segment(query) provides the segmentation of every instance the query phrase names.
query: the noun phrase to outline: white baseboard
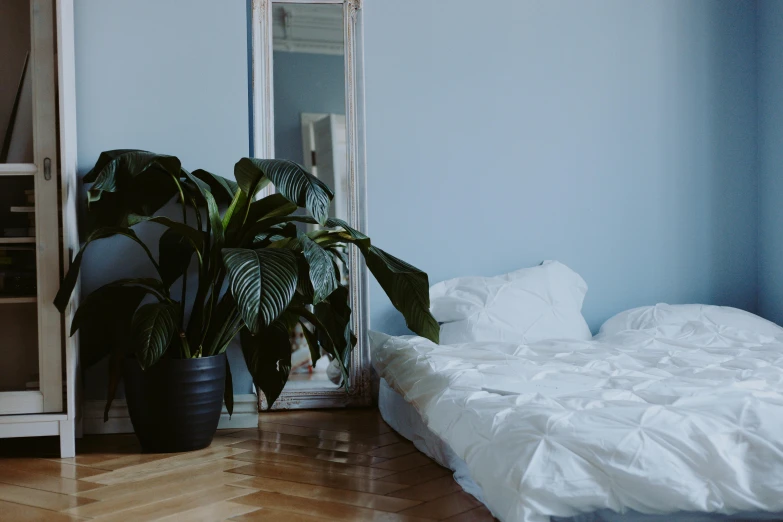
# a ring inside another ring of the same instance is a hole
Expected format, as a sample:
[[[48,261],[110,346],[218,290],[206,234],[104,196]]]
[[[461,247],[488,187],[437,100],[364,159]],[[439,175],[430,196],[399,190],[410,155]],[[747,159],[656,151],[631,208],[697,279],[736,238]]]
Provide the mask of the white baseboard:
[[[84,403],[82,431],[86,434],[102,434],[133,433],[133,429],[125,399],[115,399],[110,409],[108,421],[104,423],[103,418],[105,402],[101,400],[88,400]],[[218,429],[254,428],[258,426],[258,397],[254,394],[244,394],[234,396],[234,407],[233,414],[230,418],[224,404],[221,414]]]

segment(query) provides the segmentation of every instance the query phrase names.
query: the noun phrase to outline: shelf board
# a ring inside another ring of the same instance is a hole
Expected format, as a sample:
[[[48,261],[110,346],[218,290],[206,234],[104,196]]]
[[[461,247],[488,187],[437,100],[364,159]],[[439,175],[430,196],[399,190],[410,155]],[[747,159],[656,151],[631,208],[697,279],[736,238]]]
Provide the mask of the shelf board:
[[[62,421],[68,419],[68,415],[64,413],[42,414],[17,414],[0,414],[0,425],[5,424],[28,423],[37,423],[51,421]],[[12,392],[0,392],[0,394],[9,393],[14,393]]]
[[[0,164],[0,176],[10,176],[29,175],[33,175],[37,173],[37,166],[34,164],[20,164],[9,163],[5,164]]]
[[[5,244],[33,244],[37,241],[35,237],[0,237],[0,245]]]
[[[0,297],[0,304],[16,304],[33,303],[37,303],[37,298],[33,296],[28,296],[24,297]]]

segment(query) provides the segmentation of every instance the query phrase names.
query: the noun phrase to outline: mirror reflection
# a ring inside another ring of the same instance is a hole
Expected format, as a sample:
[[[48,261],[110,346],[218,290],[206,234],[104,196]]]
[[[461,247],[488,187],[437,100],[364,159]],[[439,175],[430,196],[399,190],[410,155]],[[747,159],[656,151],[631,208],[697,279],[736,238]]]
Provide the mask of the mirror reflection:
[[[347,179],[346,122],[345,99],[346,95],[344,51],[343,6],[339,4],[274,3],[273,8],[273,49],[275,157],[299,163],[329,186],[335,194],[329,216],[349,220],[350,193]],[[286,389],[291,390],[311,388],[335,388],[341,383],[340,368],[321,350],[310,349],[300,324],[291,339],[292,357],[292,370]],[[344,264],[340,268],[341,284],[348,286],[347,270]],[[302,224],[300,228],[303,233],[314,232],[319,226]]]

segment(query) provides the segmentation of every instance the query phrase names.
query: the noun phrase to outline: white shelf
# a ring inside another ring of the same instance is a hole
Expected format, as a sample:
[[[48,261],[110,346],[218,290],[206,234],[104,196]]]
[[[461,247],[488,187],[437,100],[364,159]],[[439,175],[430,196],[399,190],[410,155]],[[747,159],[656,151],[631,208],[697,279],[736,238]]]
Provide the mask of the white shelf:
[[[33,244],[37,241],[35,237],[0,237],[0,245],[7,244]]]
[[[3,414],[2,418],[6,419],[5,415],[24,415],[33,412],[38,413],[43,412],[43,396],[40,390],[27,390],[25,391],[6,391],[0,392],[0,402],[3,408]]]
[[[37,166],[34,164],[18,164],[9,163],[5,164],[0,164],[0,176],[10,176],[29,175],[33,175],[37,173]]]
[[[16,304],[33,303],[37,303],[37,298],[33,296],[26,297],[0,297],[0,304]]]
[[[22,414],[0,415],[0,424],[8,424],[22,422],[36,422],[59,421],[63,421],[68,419],[67,414],[61,413],[56,413],[52,414]]]

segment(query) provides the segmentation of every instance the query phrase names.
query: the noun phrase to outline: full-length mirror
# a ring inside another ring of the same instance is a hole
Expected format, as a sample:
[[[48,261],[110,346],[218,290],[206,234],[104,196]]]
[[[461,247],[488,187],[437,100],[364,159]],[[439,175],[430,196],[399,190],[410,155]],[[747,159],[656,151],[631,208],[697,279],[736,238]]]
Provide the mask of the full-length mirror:
[[[271,80],[257,73],[254,77],[261,88],[256,88],[257,119],[255,127],[260,148],[267,148],[269,156],[298,163],[332,189],[334,196],[328,214],[360,229],[364,228],[364,178],[361,140],[357,131],[361,106],[358,67],[359,2],[353,1],[300,2],[257,2],[255,22],[261,33],[254,41],[255,71],[270,71]],[[339,364],[323,349],[315,348],[309,342],[311,326],[306,320],[297,326],[291,337],[291,372],[285,388],[274,408],[314,407],[366,403],[369,399],[369,357],[366,339],[366,278],[364,266],[355,253],[346,249],[335,268],[352,314],[352,330],[356,333],[357,345],[350,355],[347,389]],[[315,233],[322,225],[297,223],[300,233]]]
[[[345,83],[343,10],[342,4],[273,3],[273,24],[274,140],[276,158],[296,161],[333,189],[335,195],[329,214],[344,220],[348,219],[347,205],[349,197],[346,166]],[[292,336],[292,368],[287,389],[307,389],[339,386],[341,377],[339,369],[325,352],[310,350],[303,329],[312,327],[306,323],[297,326]],[[300,232],[308,232],[320,225],[299,224]],[[341,283],[348,286],[347,272],[344,272]]]

